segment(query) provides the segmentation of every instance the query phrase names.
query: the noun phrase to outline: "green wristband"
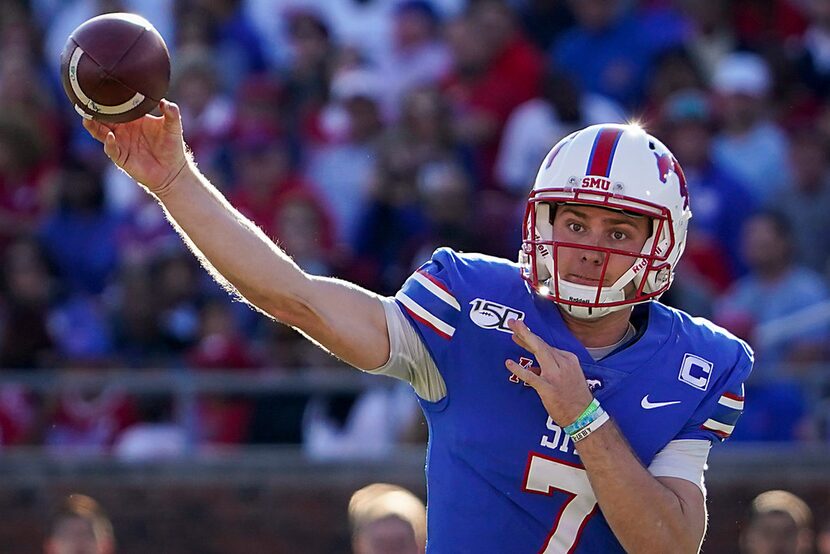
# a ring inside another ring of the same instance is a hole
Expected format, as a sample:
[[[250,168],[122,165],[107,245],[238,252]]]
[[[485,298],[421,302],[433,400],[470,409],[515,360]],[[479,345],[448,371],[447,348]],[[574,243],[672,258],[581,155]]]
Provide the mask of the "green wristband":
[[[588,406],[576,420],[571,424],[565,427],[564,431],[570,435],[574,434],[594,421],[600,414],[595,413],[600,409],[600,403],[595,397]]]

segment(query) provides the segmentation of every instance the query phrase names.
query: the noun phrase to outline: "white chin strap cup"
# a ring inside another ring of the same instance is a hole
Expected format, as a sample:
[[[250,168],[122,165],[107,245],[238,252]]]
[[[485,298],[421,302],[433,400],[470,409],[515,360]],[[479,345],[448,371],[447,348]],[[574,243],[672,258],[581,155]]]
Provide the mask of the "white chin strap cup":
[[[558,278],[558,285],[559,297],[567,301],[590,303],[596,302],[597,287],[573,283]],[[592,307],[577,306],[561,303],[560,306],[572,316],[581,319],[596,319],[627,307],[627,305]],[[625,297],[623,290],[612,287],[602,287],[598,302],[604,304],[623,301]]]

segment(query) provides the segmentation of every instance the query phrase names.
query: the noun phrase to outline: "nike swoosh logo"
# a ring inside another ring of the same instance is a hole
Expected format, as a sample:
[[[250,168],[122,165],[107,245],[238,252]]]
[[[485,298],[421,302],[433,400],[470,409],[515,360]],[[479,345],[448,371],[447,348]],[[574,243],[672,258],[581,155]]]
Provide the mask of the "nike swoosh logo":
[[[650,395],[647,395],[642,398],[641,404],[642,408],[647,409],[653,409],[681,403],[681,401],[654,402],[649,401],[648,396]]]

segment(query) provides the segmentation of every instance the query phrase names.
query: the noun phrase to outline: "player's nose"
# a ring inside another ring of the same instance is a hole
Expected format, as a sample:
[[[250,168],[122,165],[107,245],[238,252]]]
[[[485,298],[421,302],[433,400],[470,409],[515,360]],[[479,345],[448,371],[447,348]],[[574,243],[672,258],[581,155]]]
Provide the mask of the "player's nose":
[[[605,257],[605,253],[599,250],[589,249],[581,249],[581,257],[582,261],[586,263],[590,263],[594,265],[603,265]]]

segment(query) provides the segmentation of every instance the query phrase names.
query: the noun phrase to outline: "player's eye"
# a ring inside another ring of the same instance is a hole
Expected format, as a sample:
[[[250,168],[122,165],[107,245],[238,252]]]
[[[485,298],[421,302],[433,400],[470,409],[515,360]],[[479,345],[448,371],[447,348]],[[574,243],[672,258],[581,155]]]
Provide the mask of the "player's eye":
[[[571,231],[575,233],[578,233],[583,231],[585,227],[581,224],[577,222],[570,222],[567,224],[567,228]]]
[[[615,230],[611,232],[611,236],[613,240],[617,241],[621,241],[627,239],[628,235],[624,232],[619,230]]]

